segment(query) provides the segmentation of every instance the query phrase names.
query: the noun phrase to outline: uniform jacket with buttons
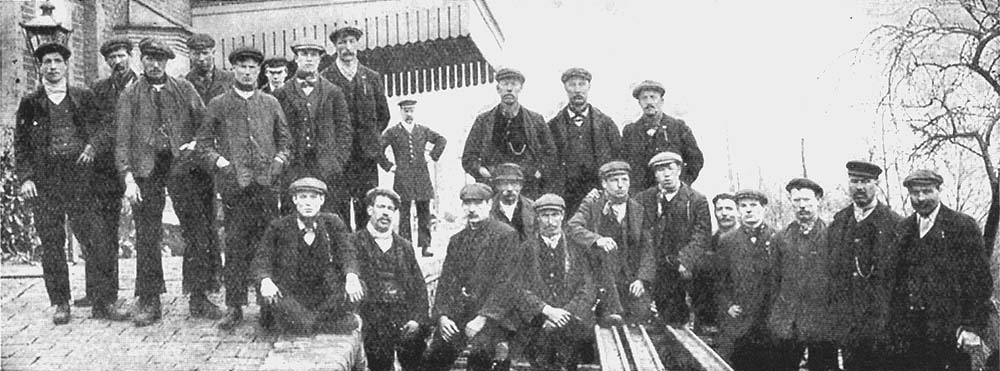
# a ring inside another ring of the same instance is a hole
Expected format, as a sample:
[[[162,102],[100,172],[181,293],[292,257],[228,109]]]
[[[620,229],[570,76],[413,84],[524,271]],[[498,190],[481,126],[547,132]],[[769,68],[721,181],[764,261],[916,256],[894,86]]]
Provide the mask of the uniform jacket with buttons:
[[[388,286],[379,282],[387,279],[394,282],[394,288],[403,292],[400,296],[408,309],[407,320],[412,320],[422,323],[426,323],[428,319],[428,299],[427,290],[423,274],[419,266],[411,243],[396,233],[392,233],[392,247],[385,252],[382,251],[367,228],[363,228],[350,236],[350,240],[356,254],[357,273],[365,290],[365,300],[370,301],[378,300],[384,294],[375,291]],[[393,266],[391,277],[377,275],[377,259],[384,259]]]
[[[284,86],[273,93],[281,105],[291,133],[290,152],[292,163],[303,163],[302,158],[312,149],[319,167],[318,171],[322,179],[330,179],[335,176],[339,177],[343,172],[344,166],[351,153],[351,145],[354,134],[350,121],[350,115],[344,93],[341,89],[324,78],[319,77],[310,95],[317,95],[316,100],[321,103],[316,107],[311,107],[310,99],[304,93],[298,79],[291,79]]]
[[[773,305],[768,322],[772,333],[782,339],[795,339],[803,341],[815,341],[832,340],[831,335],[832,326],[830,306],[828,261],[830,253],[827,243],[827,228],[824,221],[817,219],[808,233],[804,233],[799,223],[793,222],[778,234],[782,241],[780,247],[780,286]]]
[[[425,154],[425,149],[428,143],[434,144],[429,156],[434,161],[438,161],[445,148],[447,141],[443,136],[425,126],[415,123],[412,132],[407,132],[401,123],[388,128],[382,135],[381,140],[382,155],[379,162],[383,169],[387,171],[395,164],[394,189],[404,202],[412,200],[423,201],[434,198],[434,189],[431,181]],[[385,147],[392,147],[394,162],[389,160],[385,153]]]
[[[484,178],[479,171],[479,167],[485,167],[492,172],[494,167],[502,163],[501,153],[495,146],[492,138],[496,119],[501,106],[499,105],[477,116],[469,132],[462,155],[462,165],[466,172],[475,178],[477,182],[489,183],[489,179]],[[521,111],[525,133],[527,138],[526,160],[519,164],[522,168],[525,177],[534,177],[536,172],[542,173],[542,179],[550,178],[556,159],[556,149],[551,133],[542,116],[522,106]]]
[[[648,166],[648,160],[658,153],[668,151],[680,154],[685,163],[681,176],[681,180],[690,185],[696,180],[704,163],[704,157],[691,130],[684,121],[663,114],[658,123],[646,122],[645,118],[624,126],[622,133],[624,148],[624,156],[632,169],[631,187],[633,192],[638,192],[655,185],[655,179],[651,170]]]
[[[354,88],[350,88],[351,83],[340,71],[335,62],[321,72],[322,76],[340,88],[344,93],[350,112],[350,116],[353,127],[353,140],[352,159],[365,158],[374,161],[378,160],[380,147],[379,142],[381,134],[387,127],[390,119],[390,114],[383,84],[383,79],[381,74],[359,63],[353,80]]]
[[[43,86],[31,94],[21,99],[16,115],[14,146],[16,160],[16,173],[21,181],[33,180],[37,171],[44,168],[50,155],[52,125],[49,118],[49,107],[51,103]],[[95,149],[105,146],[109,134],[101,127],[94,94],[90,89],[68,85],[64,103],[70,104],[73,117],[73,124],[76,128],[75,140],[82,144],[74,156],[78,156],[88,143]]]
[[[592,105],[589,108],[589,113],[585,120],[591,120],[593,131],[593,140],[587,147],[594,150],[594,167],[591,174],[587,174],[596,179],[598,177],[597,170],[601,165],[614,160],[623,160],[622,152],[622,139],[617,126],[611,118]],[[566,185],[567,149],[568,141],[576,139],[569,137],[567,126],[575,124],[567,112],[568,106],[560,110],[547,124],[551,132],[556,151],[558,166],[554,167],[552,172],[553,184],[549,191],[556,194],[564,194]]]
[[[577,245],[568,243],[565,235],[560,238],[558,244],[564,251],[564,262],[561,266],[563,275],[563,281],[554,280],[552,276],[546,277],[546,270],[542,262],[541,252],[551,248],[537,234],[521,244],[516,262],[513,266],[511,283],[513,290],[511,302],[515,307],[522,324],[530,323],[535,316],[542,314],[542,310],[546,305],[566,310],[586,325],[594,325],[593,307],[596,303],[596,285],[591,270],[590,250],[579,249]],[[557,285],[550,285],[551,282],[557,282]]]

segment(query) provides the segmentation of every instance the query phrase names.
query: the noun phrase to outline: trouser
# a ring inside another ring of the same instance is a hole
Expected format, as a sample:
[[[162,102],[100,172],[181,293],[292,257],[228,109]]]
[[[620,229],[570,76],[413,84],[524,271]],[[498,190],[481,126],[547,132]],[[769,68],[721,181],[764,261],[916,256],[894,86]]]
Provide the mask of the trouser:
[[[667,323],[677,325],[689,322],[690,310],[686,301],[687,289],[688,281],[683,280],[676,266],[667,264],[658,269],[656,278],[657,282],[654,284],[653,297],[661,319]]]
[[[598,178],[596,168],[589,173],[586,173],[582,170],[578,171],[578,175],[567,177],[565,184],[565,191],[564,197],[566,205],[566,215],[572,217],[587,194],[592,190],[601,188],[600,180]]]
[[[778,370],[776,346],[768,331],[759,326],[755,326],[746,331],[734,333],[724,326],[718,342],[719,355],[728,360],[734,370],[761,371],[771,371]]]
[[[354,205],[354,230],[364,229],[368,221],[368,217],[364,203],[366,194],[369,190],[378,186],[378,171],[377,162],[354,153],[345,166],[343,180],[338,183],[347,189],[346,194],[335,202],[334,208],[344,220],[349,227],[351,219],[350,207]]]
[[[838,369],[837,354],[837,348],[834,343],[825,341],[803,341],[792,339],[784,339],[773,342],[774,368],[775,371],[780,371],[784,370],[793,371],[798,371],[804,353],[808,348],[808,356],[805,368],[811,371],[819,371],[834,370]]]
[[[399,227],[400,233],[404,238],[412,242],[419,247],[429,247],[431,242],[429,201],[427,200],[417,200],[415,201],[402,201],[400,209],[400,223]],[[418,231],[417,240],[411,239],[411,220],[410,205],[416,203]]]
[[[715,294],[715,286],[718,273],[713,270],[696,270],[690,285],[690,293],[693,310],[695,314],[695,322],[700,326],[717,326],[717,320],[718,306]]]
[[[525,350],[526,355],[531,363],[532,369],[541,370],[560,370],[566,367],[575,368],[576,364],[592,362],[594,351],[594,343],[592,327],[577,319],[572,320],[561,328],[546,328],[542,327],[548,317],[542,315],[537,315],[531,320],[529,328],[525,330],[527,336]]]
[[[891,326],[893,333],[892,339],[893,351],[889,359],[887,369],[896,370],[915,370],[919,371],[942,370],[971,370],[971,357],[957,346],[957,328],[946,332],[934,331],[933,325],[940,326],[939,319],[923,310],[911,310],[901,313],[897,313]]]
[[[101,303],[112,303],[117,301],[117,292],[119,288],[118,275],[118,262],[119,246],[118,231],[122,202],[122,193],[103,193],[96,195],[94,207],[95,216],[100,222],[100,230],[96,232],[102,236],[107,236],[104,246],[87,246],[87,262],[85,269],[86,295],[91,298],[101,298]],[[102,292],[110,294],[105,296]]]
[[[248,287],[255,284],[252,280],[250,265],[255,255],[255,248],[268,224],[277,215],[277,201],[272,192],[268,187],[253,183],[244,188],[227,189],[223,195],[223,205],[226,217],[225,222],[226,234],[225,251],[224,284],[226,288],[225,302],[228,307],[238,307],[248,304]]]
[[[421,326],[415,333],[403,334],[401,330],[408,321],[417,319],[407,317],[411,310],[407,303],[382,303],[364,302],[360,307],[360,313],[365,323],[363,327],[364,345],[367,355],[368,366],[371,371],[386,371],[393,370],[394,356],[398,357],[399,362],[403,370],[424,370],[421,366],[421,357],[426,347],[425,339],[429,331],[426,326]]]
[[[305,334],[313,331],[326,332],[332,328],[335,322],[343,317],[346,313],[344,308],[337,300],[322,300],[318,304],[311,298],[304,298],[278,288],[285,294],[277,298],[273,304],[261,304],[261,316],[270,315],[279,328],[292,333]]]
[[[146,177],[135,178],[142,200],[132,207],[136,230],[136,274],[135,294],[140,297],[158,295],[165,292],[163,276],[161,248],[163,232],[162,218],[166,195],[169,191],[174,210],[178,218],[186,245],[182,270],[184,290],[190,292],[204,292],[211,289],[216,270],[213,255],[218,252],[211,226],[214,218],[212,202],[213,194],[211,177],[204,171],[174,159],[169,150],[157,154],[153,171]],[[171,175],[173,165],[186,167]]]
[[[471,350],[467,359],[467,371],[482,371],[489,370],[498,343],[510,341],[513,336],[512,332],[500,326],[493,319],[488,319],[482,330],[471,339],[466,338],[464,330],[469,319],[455,322],[459,330],[449,341],[444,340],[439,329],[435,331],[424,357],[424,369],[431,371],[448,371],[466,347],[471,345]]]

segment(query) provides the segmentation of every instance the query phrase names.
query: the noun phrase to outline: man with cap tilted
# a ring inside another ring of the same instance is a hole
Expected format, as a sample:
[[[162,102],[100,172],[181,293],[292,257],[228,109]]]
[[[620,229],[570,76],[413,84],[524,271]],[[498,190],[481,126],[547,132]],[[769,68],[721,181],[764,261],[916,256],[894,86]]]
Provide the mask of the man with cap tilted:
[[[518,242],[517,232],[509,226],[490,217],[493,192],[489,186],[479,183],[463,186],[460,196],[467,223],[466,227],[451,237],[442,268],[431,318],[437,326],[424,361],[426,370],[449,370],[467,344],[472,344],[473,349],[468,358],[468,369],[476,371],[510,369],[507,343],[516,327],[509,313],[509,292],[506,288],[509,274],[508,266],[514,259]]]
[[[562,229],[565,204],[562,198],[553,194],[544,194],[534,204],[539,232],[521,244],[516,262],[512,267],[513,289],[511,296],[519,318],[522,322],[518,328],[527,334],[525,353],[534,368],[545,370],[575,369],[577,364],[593,362],[593,338],[594,314],[592,308],[596,300],[596,286],[591,270],[593,252],[589,247],[567,242]]]
[[[335,325],[346,313],[343,288],[345,271],[356,266],[347,237],[348,230],[340,217],[335,214],[321,211],[328,189],[325,183],[315,178],[305,177],[294,181],[288,189],[297,210],[292,214],[281,217],[270,222],[257,245],[252,265],[255,282],[259,282],[260,292],[258,301],[261,306],[260,324],[265,328],[297,333],[328,332],[335,330]]]
[[[351,235],[351,243],[357,259],[350,259],[356,264],[347,268],[346,291],[349,301],[360,303],[359,312],[365,323],[362,329],[368,367],[373,371],[392,371],[396,354],[403,370],[421,371],[421,357],[426,347],[425,339],[429,333],[428,318],[428,302],[426,284],[410,242],[392,231],[392,225],[400,205],[400,196],[390,189],[376,188],[368,192],[366,199],[369,221],[367,227]]]
[[[990,251],[984,244],[983,235],[975,219],[942,204],[940,195],[943,178],[932,170],[916,170],[906,177],[903,184],[907,189],[914,212],[899,225],[900,230],[898,261],[894,272],[897,277],[890,302],[889,330],[894,351],[892,366],[899,369],[914,370],[972,370],[968,352],[983,345],[981,334],[986,334],[988,318],[993,308],[990,297],[993,286],[988,260]]]
[[[681,175],[681,180],[690,185],[696,180],[704,164],[703,155],[689,126],[682,120],[667,116],[662,110],[665,91],[664,87],[656,81],[645,80],[633,89],[632,94],[639,104],[644,113],[638,120],[625,126],[622,132],[623,142],[628,144],[624,150],[625,159],[635,169],[641,169],[653,155],[666,151],[680,154],[685,167],[684,171]],[[636,171],[632,181],[633,191],[640,191],[656,184],[651,168],[648,172]]]
[[[496,90],[501,100],[495,108],[478,115],[468,135],[462,155],[462,165],[466,172],[475,178],[477,182],[488,183],[493,176],[496,166],[503,163],[516,163],[522,168],[524,173],[523,192],[529,198],[537,197],[550,187],[552,166],[555,166],[556,150],[551,133],[542,116],[524,107],[519,103],[518,98],[525,81],[525,76],[513,68],[503,68],[496,72]]]
[[[852,203],[834,215],[828,229],[830,284],[830,294],[837,328],[834,334],[843,352],[845,370],[867,370],[881,368],[887,339],[886,327],[890,291],[895,278],[892,274],[892,263],[897,254],[895,243],[898,235],[897,226],[902,218],[876,197],[879,191],[879,177],[883,170],[875,164],[862,161],[849,161],[846,165],[849,180],[848,189]]]
[[[210,174],[198,166],[195,157],[195,133],[204,116],[204,105],[191,82],[166,75],[165,67],[169,60],[174,58],[174,53],[158,38],[145,38],[139,44],[144,74],[121,93],[116,112],[115,161],[118,170],[125,182],[125,196],[132,204],[136,227],[137,271],[135,289],[138,300],[133,320],[137,326],[146,326],[159,319],[161,314],[159,295],[165,292],[160,247],[163,232],[162,216],[167,188],[179,220],[186,245],[183,264],[183,289],[190,294],[189,309],[192,317],[215,319],[221,316],[221,310],[207,299],[206,292],[212,290],[218,266],[213,258],[219,256],[210,226],[214,216],[212,203],[214,192]]]
[[[256,90],[256,79],[264,56],[257,48],[243,46],[236,49],[229,55],[229,62],[234,66],[235,82],[230,90],[212,99],[208,105],[204,120],[197,133],[197,148],[206,165],[217,169],[217,184],[226,213],[225,224],[226,233],[224,278],[228,311],[218,327],[229,330],[242,320],[242,306],[247,304],[247,289],[251,282],[250,264],[254,256],[254,249],[269,221],[277,215],[277,197],[273,190],[288,159],[290,136],[284,114],[276,98]]]
[[[711,217],[707,198],[682,181],[681,177],[685,170],[685,165],[680,155],[672,152],[662,152],[649,159],[648,164],[658,184],[641,192],[635,197],[645,211],[643,228],[650,233],[651,247],[656,253],[656,279],[652,286],[652,295],[660,314],[660,318],[668,324],[679,326],[688,322],[690,311],[686,303],[687,285],[685,281],[690,279],[703,251],[710,240],[711,228]]]
[[[422,251],[422,256],[427,257],[434,256],[428,250],[431,243],[430,220],[430,200],[434,198],[434,190],[429,173],[425,150],[428,143],[434,144],[429,155],[434,162],[438,161],[445,148],[447,141],[444,137],[428,127],[415,122],[414,117],[417,101],[410,99],[398,102],[404,120],[389,128],[382,134],[380,163],[384,170],[394,173],[394,189],[401,197],[400,221],[399,228],[401,235],[408,240],[417,242]],[[416,203],[418,231],[417,237],[414,241],[411,234],[411,206]],[[385,153],[385,148],[391,146],[395,162],[389,160]]]
[[[184,77],[194,85],[205,105],[213,98],[228,91],[235,81],[233,73],[221,70],[215,66],[215,41],[211,35],[201,33],[190,36],[186,43],[189,51],[192,70]]]
[[[553,177],[551,191],[564,196],[567,204],[567,215],[572,216],[580,203],[589,191],[601,187],[601,180],[598,175],[598,167],[611,161],[623,159],[621,135],[617,126],[611,118],[589,103],[588,96],[592,76],[589,71],[582,68],[570,68],[562,74],[561,79],[569,100],[568,104],[554,117],[548,123],[557,152],[556,166],[552,170]]]
[[[341,178],[333,188],[344,188],[348,193],[335,200],[336,211],[349,222],[352,203],[354,208],[355,230],[364,229],[368,221],[363,202],[367,191],[378,186],[378,175],[377,162],[380,156],[379,138],[388,125],[390,114],[383,86],[383,80],[381,74],[361,64],[358,59],[358,51],[362,46],[362,30],[352,26],[346,26],[333,31],[328,37],[334,44],[337,52],[336,59],[332,65],[321,72],[322,76],[343,90],[350,114],[351,124],[353,131],[352,147]]]
[[[69,84],[67,76],[71,51],[59,43],[44,43],[32,52],[42,75],[38,89],[21,99],[16,114],[14,149],[17,158],[15,171],[21,183],[19,191],[20,196],[31,202],[37,230],[41,241],[42,267],[46,290],[51,305],[56,306],[52,321],[57,325],[69,323],[71,293],[64,245],[66,238],[64,226],[67,217],[81,240],[90,250],[86,272],[88,280],[87,292],[93,302],[92,317],[123,321],[128,317],[114,307],[118,288],[116,234],[108,234],[103,219],[95,217],[92,208],[95,200],[90,185],[96,151],[105,147],[108,133],[102,128],[94,94],[90,89]]]
[[[601,265],[592,270],[598,289],[598,314],[602,316],[619,315],[628,323],[644,322],[652,318],[650,288],[655,279],[656,265],[654,249],[650,248],[648,235],[643,229],[645,213],[643,206],[629,195],[631,167],[624,161],[612,161],[601,165],[599,174],[604,192],[596,199],[585,199],[568,224],[567,236],[571,245],[582,251],[591,250],[600,257]]]
[[[354,133],[350,121],[350,114],[344,90],[318,74],[319,59],[326,53],[321,40],[300,37],[292,46],[298,68],[294,78],[272,93],[278,100],[286,117],[292,137],[290,144],[291,160],[281,184],[287,184],[296,179],[307,176],[321,179],[332,186],[327,195],[323,211],[339,212],[335,205],[349,196],[342,185],[345,166],[351,153],[352,140]],[[289,214],[295,209],[287,196],[282,198],[281,214]],[[350,214],[339,214],[349,223]]]
[[[522,241],[535,234],[535,214],[532,200],[522,195],[524,176],[520,166],[513,163],[498,164],[494,169],[493,185],[496,191],[490,212],[490,216],[513,227],[519,234],[519,240]]]
[[[272,94],[285,85],[286,81],[295,76],[297,69],[296,63],[280,56],[265,59],[263,66],[262,73],[258,80],[261,84],[260,88],[262,92]]]

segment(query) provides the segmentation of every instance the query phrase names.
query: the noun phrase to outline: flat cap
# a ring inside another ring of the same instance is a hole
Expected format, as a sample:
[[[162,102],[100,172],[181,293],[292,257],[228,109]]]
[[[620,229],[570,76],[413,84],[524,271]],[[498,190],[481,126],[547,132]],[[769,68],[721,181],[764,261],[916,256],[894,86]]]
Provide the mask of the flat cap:
[[[932,170],[926,169],[922,169],[911,172],[904,180],[903,183],[904,187],[927,185],[940,186],[944,181],[942,176]]]
[[[262,63],[264,67],[272,68],[279,67],[288,67],[291,71],[292,65],[295,63],[282,56],[276,56],[269,58],[265,59],[263,63]]]
[[[215,47],[215,41],[210,35],[202,33],[198,33],[193,35],[189,37],[186,43],[187,47],[192,50],[211,48]]]
[[[648,165],[650,168],[671,162],[675,162],[683,164],[683,160],[680,154],[668,151],[664,151],[659,153],[655,155],[648,161]]]
[[[290,47],[294,54],[300,50],[318,50],[321,54],[326,54],[326,49],[322,40],[316,38],[305,37],[297,39]]]
[[[412,99],[404,99],[398,103],[399,107],[402,107],[413,106],[417,104],[417,101]]]
[[[570,78],[577,77],[582,78],[588,81],[591,81],[592,77],[591,73],[585,69],[577,67],[574,67],[567,70],[562,74],[561,79],[563,83],[567,82]]]
[[[600,166],[598,173],[600,178],[604,178],[615,175],[626,174],[630,174],[631,170],[630,166],[627,162],[621,161],[610,161]]]
[[[100,48],[100,52],[103,56],[107,57],[109,53],[119,49],[125,49],[126,52],[131,52],[133,45],[131,41],[128,37],[124,36],[114,36],[103,43]]]
[[[52,53],[58,53],[62,56],[64,60],[68,60],[72,54],[70,50],[65,46],[60,43],[52,42],[41,44],[37,49],[36,48],[33,54],[36,60],[40,60],[46,55]]]
[[[393,201],[394,205],[399,208],[401,201],[401,199],[398,193],[391,189],[385,188],[373,188],[367,192],[365,197],[366,205],[373,206],[374,202],[377,197],[382,196],[386,197]]]
[[[735,194],[734,199],[738,202],[745,199],[753,200],[757,200],[763,206],[768,204],[768,199],[766,195],[762,192],[757,190],[751,189],[744,189],[739,191]]]
[[[353,36],[357,39],[359,39],[363,36],[363,32],[359,29],[353,26],[344,26],[334,31],[329,35],[329,39],[333,42],[336,43],[339,38],[345,36]]]
[[[814,192],[817,197],[823,197],[824,191],[822,187],[817,183],[809,179],[805,178],[794,178],[786,185],[785,189],[789,192],[793,189],[810,189]]]
[[[635,99],[638,99],[640,94],[645,91],[657,91],[662,97],[665,93],[665,89],[661,83],[651,80],[646,80],[641,82],[633,89],[632,94]]]
[[[499,82],[500,81],[508,79],[514,79],[519,80],[522,84],[525,82],[525,78],[523,74],[519,71],[515,69],[511,68],[502,68],[496,72],[495,76],[495,80]]]
[[[554,210],[565,211],[565,202],[563,198],[555,194],[547,193],[539,197],[533,204],[536,211],[549,210],[549,209]]]
[[[502,180],[523,181],[524,179],[523,171],[520,165],[513,163],[503,163],[496,166],[493,171],[493,180]]]
[[[464,186],[460,191],[460,199],[464,201],[467,200],[487,200],[493,198],[493,191],[491,187],[485,184],[479,183],[472,183]]]
[[[303,177],[292,182],[288,189],[289,193],[292,193],[304,191],[309,191],[326,194],[328,190],[327,185],[322,181],[316,178],[310,177]]]
[[[874,179],[877,179],[883,171],[880,167],[872,163],[864,161],[850,161],[845,164],[849,175]]]
[[[241,46],[232,51],[229,55],[228,59],[231,64],[235,64],[239,61],[248,58],[254,59],[258,64],[262,63],[264,59],[264,55],[259,49],[249,46]]]
[[[141,40],[139,44],[140,54],[161,59],[174,59],[176,54],[164,43],[160,39],[153,37],[148,37]]]

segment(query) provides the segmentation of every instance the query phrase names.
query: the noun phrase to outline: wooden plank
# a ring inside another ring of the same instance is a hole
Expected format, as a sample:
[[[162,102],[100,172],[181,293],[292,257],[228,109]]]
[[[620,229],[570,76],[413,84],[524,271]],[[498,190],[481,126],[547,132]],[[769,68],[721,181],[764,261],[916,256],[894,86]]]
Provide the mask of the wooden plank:
[[[651,342],[646,342],[643,338],[642,331],[639,326],[632,325],[623,328],[626,341],[627,342],[637,369],[645,371],[665,371],[657,353]]]
[[[594,327],[595,337],[598,349],[599,360],[603,371],[628,371],[628,364],[627,359],[621,351],[620,343],[616,341],[615,328],[606,328],[596,325]]]
[[[680,343],[695,361],[706,371],[733,371],[731,367],[713,350],[699,338],[689,329],[685,328],[681,329],[676,329],[670,326],[666,326],[668,330],[678,343]]]
[[[655,365],[658,370],[666,370],[659,356],[659,354],[656,350],[651,338],[649,336],[644,325],[639,325],[639,330],[640,328],[642,338],[646,345],[647,349],[651,351],[652,357]]]

